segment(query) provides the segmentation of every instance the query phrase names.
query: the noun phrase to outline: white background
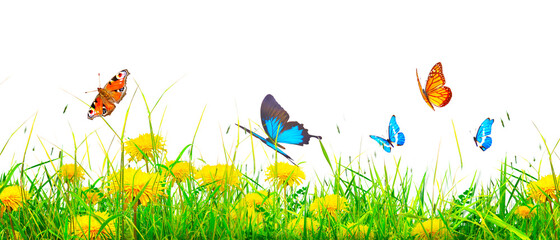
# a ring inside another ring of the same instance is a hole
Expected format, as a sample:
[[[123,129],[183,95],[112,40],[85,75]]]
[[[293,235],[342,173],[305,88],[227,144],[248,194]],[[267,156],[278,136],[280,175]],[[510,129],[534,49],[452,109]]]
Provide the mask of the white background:
[[[86,147],[83,143],[78,149],[78,160],[85,165],[91,164],[93,177],[101,174],[103,151],[100,140],[112,159],[120,149],[103,119],[87,120],[86,115],[95,93],[83,93],[99,88],[98,72],[103,85],[120,70],[126,68],[131,72],[127,96],[106,120],[120,133],[128,105],[132,102],[125,136],[132,138],[149,131],[144,103],[139,93],[133,98],[137,82],[152,106],[167,87],[178,81],[163,98],[153,115],[155,130],[166,109],[161,131],[167,140],[168,158],[175,158],[181,149],[191,142],[202,110],[207,106],[195,143],[194,158],[202,158],[209,164],[226,163],[225,151],[232,155],[237,139],[235,121],[264,133],[254,123],[260,124],[260,103],[268,92],[289,112],[291,119],[305,124],[311,134],[321,135],[329,157],[359,158],[363,168],[370,164],[381,170],[385,163],[392,170],[395,159],[402,158],[401,168],[412,168],[414,176],[421,177],[426,170],[431,177],[439,155],[438,173],[450,168],[453,176],[468,181],[477,173],[485,184],[498,174],[500,163],[507,157],[509,162],[517,157],[518,166],[536,176],[545,152],[534,122],[552,147],[560,137],[559,116],[560,17],[556,2],[535,2],[524,4],[513,1],[473,1],[463,4],[449,2],[293,1],[216,1],[139,3],[135,2],[17,1],[0,3],[0,68],[1,144],[23,121],[28,132],[18,131],[0,157],[2,169],[21,161],[34,113],[37,118],[26,161],[27,167],[49,159],[40,142],[44,144],[49,154],[53,145],[73,154],[73,133],[78,144],[95,131],[88,139],[90,159],[85,156]],[[416,68],[423,85],[432,66],[442,61],[444,74],[454,96],[448,106],[432,111],[422,99],[416,80]],[[306,147],[287,146],[286,152],[301,164],[311,182],[332,176],[315,138]],[[368,135],[373,134],[387,137],[388,122],[393,113],[406,137],[406,144],[387,155]],[[496,119],[492,134],[495,143],[485,153],[476,147],[472,139],[479,125],[487,117]],[[248,135],[242,133],[236,164],[252,164]],[[267,167],[272,150],[257,143],[254,148],[259,166]],[[454,120],[464,164],[462,170],[451,123]],[[544,161],[542,174],[549,174],[549,164]],[[511,121],[507,121],[506,112],[510,113]]]

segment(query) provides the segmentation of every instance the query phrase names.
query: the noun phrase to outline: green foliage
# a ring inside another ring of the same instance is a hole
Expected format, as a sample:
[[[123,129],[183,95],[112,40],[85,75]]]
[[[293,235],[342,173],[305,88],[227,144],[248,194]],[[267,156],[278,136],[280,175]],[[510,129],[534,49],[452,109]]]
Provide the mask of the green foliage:
[[[107,229],[113,221],[116,228],[115,239],[229,239],[361,239],[366,236],[372,239],[415,239],[415,226],[429,219],[441,219],[450,239],[557,239],[558,229],[558,200],[541,203],[528,199],[526,185],[539,179],[512,165],[507,165],[507,157],[503,162],[498,180],[492,179],[488,185],[479,185],[473,176],[470,186],[459,190],[450,170],[440,179],[429,179],[427,171],[419,178],[414,178],[412,170],[401,167],[401,159],[396,160],[394,172],[387,171],[387,165],[380,169],[370,164],[366,170],[356,167],[358,156],[347,165],[342,164],[340,156],[330,155],[321,141],[319,150],[332,173],[332,178],[317,179],[309,185],[266,189],[258,173],[237,166],[242,175],[240,184],[222,189],[211,186],[220,182],[204,182],[192,175],[182,181],[172,184],[170,179],[179,176],[168,171],[177,164],[165,165],[167,161],[206,162],[202,159],[193,159],[196,131],[191,142],[185,143],[178,156],[168,156],[155,150],[151,155],[136,146],[145,158],[146,171],[167,176],[165,184],[160,184],[165,195],[157,198],[144,205],[139,198],[150,190],[144,185],[129,202],[122,193],[110,193],[105,191],[110,183],[107,176],[118,172],[125,167],[123,149],[114,160],[105,152],[103,175],[87,184],[80,180],[66,181],[50,168],[58,169],[63,163],[77,163],[89,156],[89,146],[96,135],[100,145],[106,147],[98,133],[94,131],[79,143],[72,135],[75,145],[68,151],[60,147],[58,156],[54,158],[47,154],[41,162],[24,169],[24,164],[18,163],[0,174],[1,191],[7,186],[23,184],[30,195],[28,201],[18,211],[3,211],[0,216],[1,238],[6,240],[13,230],[21,233],[24,239],[73,239],[71,219],[77,216],[92,214],[96,212],[107,212],[111,217],[102,222],[101,229]],[[334,193],[347,200],[347,207],[332,214],[318,214],[312,208],[313,202]],[[152,115],[163,94],[151,108],[141,91],[148,115],[148,124],[145,131],[151,134],[152,143],[161,130],[162,124],[155,130],[152,124]],[[247,207],[243,201],[247,195],[264,189],[267,195],[261,197],[268,203]],[[535,215],[531,218],[523,218],[514,212],[519,207],[534,204]],[[98,191],[101,197],[98,203],[91,204],[83,193],[84,187]],[[238,141],[233,153],[224,152],[224,159],[236,166]],[[343,235],[354,230],[351,224],[365,226],[367,230],[361,235],[355,233]],[[107,123],[123,147],[125,122],[120,135]],[[543,142],[551,162],[556,145],[551,151],[543,137]],[[302,230],[293,227],[296,219],[300,219]],[[83,157],[77,154],[84,147],[86,152]],[[95,171],[84,165],[86,173]],[[303,220],[310,219],[316,222],[310,224]],[[431,239],[446,239],[440,236]],[[458,141],[458,152],[462,162]],[[202,120],[203,110],[197,129]],[[10,140],[10,136],[1,153]]]

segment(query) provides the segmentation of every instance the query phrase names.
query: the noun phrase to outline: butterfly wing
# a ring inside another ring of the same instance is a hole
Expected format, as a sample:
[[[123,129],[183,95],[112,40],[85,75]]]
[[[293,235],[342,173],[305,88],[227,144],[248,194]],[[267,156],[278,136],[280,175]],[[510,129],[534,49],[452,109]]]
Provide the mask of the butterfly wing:
[[[444,107],[449,103],[452,96],[452,93],[449,87],[444,86],[446,82],[443,73],[442,68],[442,64],[439,62],[434,65],[434,66],[430,72],[424,89],[422,89],[417,73],[417,79],[423,98],[428,105],[434,110],[433,105],[440,107]]]
[[[397,143],[398,146],[402,146],[404,144],[405,140],[404,134],[401,131],[400,133],[400,128],[397,123],[396,121],[396,117],[393,115],[390,120],[389,127],[389,139],[391,143]]]
[[[370,136],[371,138],[380,144],[387,153],[390,153],[391,151],[391,146],[390,142],[383,138],[377,136],[371,135]]]
[[[107,91],[114,102],[119,103],[123,98],[126,94],[127,87],[126,86],[127,78],[130,73],[127,69],[123,69],[123,70],[116,74],[103,88]]]
[[[115,104],[103,99],[101,92],[104,89],[98,89],[100,92],[96,97],[92,104],[91,103],[90,109],[88,112],[88,119],[92,120],[96,117],[102,116],[106,116],[110,115],[115,108]]]
[[[484,140],[480,146],[479,146],[482,151],[486,151],[492,144],[492,138],[490,136],[486,136]]]
[[[418,75],[418,71],[416,69],[417,80],[418,84],[422,97],[424,100],[428,105],[431,108],[435,111],[435,110],[432,104],[429,100],[424,88],[422,86],[419,79]]]
[[[237,124],[236,125],[241,128],[248,133],[262,141],[264,143],[271,148],[285,157],[289,160],[295,165],[298,165],[293,161],[294,160],[279,148],[285,148],[280,145],[276,144],[275,144],[261,136],[246,128]]]
[[[288,122],[289,115],[277,102],[272,95],[268,94],[264,99],[261,105],[261,120],[265,131],[272,142],[279,142],[300,145],[308,144],[311,137],[318,137],[316,136],[309,135],[308,130],[303,127],[303,124],[293,121]]]
[[[486,118],[482,123],[479,127],[479,128],[475,137],[475,142],[477,146],[478,146],[484,151],[489,148],[492,144],[492,139],[489,135],[491,134],[491,129],[494,122],[494,119]]]

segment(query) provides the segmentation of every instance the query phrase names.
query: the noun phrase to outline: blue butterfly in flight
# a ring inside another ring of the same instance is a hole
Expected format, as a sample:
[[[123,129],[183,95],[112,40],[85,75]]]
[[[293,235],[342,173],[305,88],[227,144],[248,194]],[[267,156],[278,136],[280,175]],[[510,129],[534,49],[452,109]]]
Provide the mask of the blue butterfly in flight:
[[[318,139],[322,139],[322,137],[308,134],[308,129],[304,128],[302,124],[295,121],[288,121],[289,115],[277,102],[272,95],[268,94],[264,99],[261,105],[261,119],[263,127],[267,135],[267,139],[261,136],[244,127],[237,124],[236,125],[244,130],[248,133],[256,137],[268,146],[287,158],[291,162],[296,165],[292,158],[287,155],[282,149],[286,149],[278,143],[296,144],[302,146],[309,143],[310,138],[313,137]]]
[[[473,138],[477,147],[478,147],[483,151],[487,150],[492,144],[492,139],[489,135],[491,134],[491,129],[494,122],[494,119],[486,118],[482,123],[478,129],[476,136],[474,137]]]
[[[405,137],[403,133],[401,132],[399,127],[396,121],[396,117],[393,115],[390,120],[390,121],[388,129],[389,138],[387,139],[372,135],[370,135],[371,138],[379,143],[387,153],[390,153],[394,143],[398,146],[402,146],[405,142]]]

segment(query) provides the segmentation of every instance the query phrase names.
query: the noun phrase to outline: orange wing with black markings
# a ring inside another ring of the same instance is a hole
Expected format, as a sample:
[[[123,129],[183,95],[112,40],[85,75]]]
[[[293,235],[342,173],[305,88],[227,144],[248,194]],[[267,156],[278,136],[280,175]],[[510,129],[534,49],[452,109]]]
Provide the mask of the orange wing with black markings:
[[[418,85],[424,100],[433,111],[434,109],[434,105],[438,107],[444,107],[450,102],[452,95],[451,89],[445,85],[446,81],[442,70],[442,64],[438,61],[431,70],[427,80],[425,88],[422,88],[418,75],[418,71],[416,71]]]
[[[126,94],[127,86],[126,88],[126,83],[128,75],[130,74],[126,68],[115,75],[104,87],[105,90],[108,91],[112,99],[117,103],[119,103]]]
[[[101,116],[107,116],[111,114],[114,110],[116,106],[115,104],[120,102],[126,94],[127,86],[126,88],[126,83],[128,75],[130,74],[126,68],[118,73],[102,88],[98,88],[98,93],[88,112],[88,119],[92,120],[96,117]]]

